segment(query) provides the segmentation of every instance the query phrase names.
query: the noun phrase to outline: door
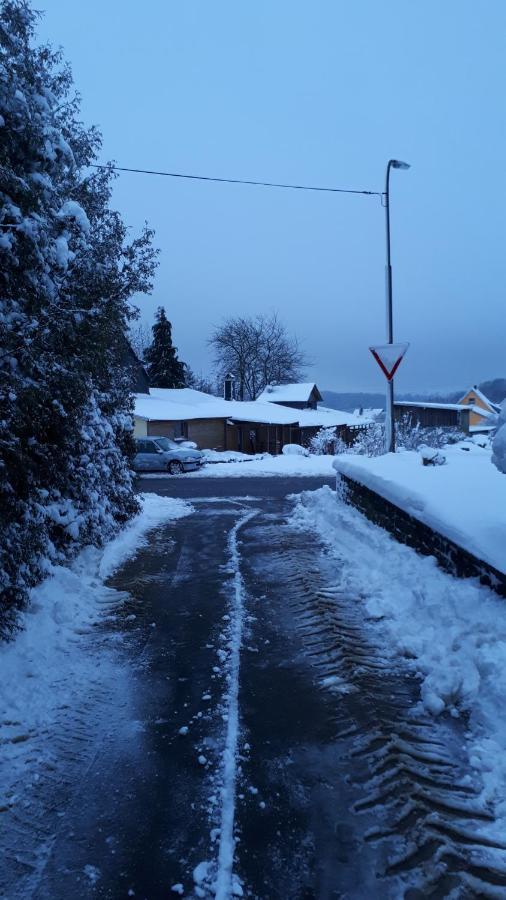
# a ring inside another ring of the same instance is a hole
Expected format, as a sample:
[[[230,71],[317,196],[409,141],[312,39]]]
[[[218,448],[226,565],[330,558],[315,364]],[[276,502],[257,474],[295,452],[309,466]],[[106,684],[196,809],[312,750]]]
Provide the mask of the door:
[[[159,458],[161,454],[158,454],[155,446],[152,441],[138,441],[138,452],[136,458],[136,464],[139,469],[143,471],[155,470],[163,467]]]

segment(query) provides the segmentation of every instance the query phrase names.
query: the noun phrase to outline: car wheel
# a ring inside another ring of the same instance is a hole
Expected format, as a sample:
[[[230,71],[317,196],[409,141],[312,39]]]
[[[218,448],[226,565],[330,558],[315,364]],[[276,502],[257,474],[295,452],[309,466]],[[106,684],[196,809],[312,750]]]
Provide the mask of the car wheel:
[[[180,461],[174,460],[170,462],[169,461],[168,470],[171,475],[182,474],[183,472],[183,467]]]

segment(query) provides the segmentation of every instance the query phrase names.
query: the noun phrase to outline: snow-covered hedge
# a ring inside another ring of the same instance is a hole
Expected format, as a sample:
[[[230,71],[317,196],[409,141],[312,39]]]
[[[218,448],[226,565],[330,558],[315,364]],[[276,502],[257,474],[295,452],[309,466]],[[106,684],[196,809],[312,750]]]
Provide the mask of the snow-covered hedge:
[[[154,260],[149,230],[127,245],[125,224],[109,206],[113,173],[108,169],[89,170],[100,149],[100,136],[94,128],[86,129],[79,120],[79,102],[74,95],[71,75],[57,51],[32,45],[37,16],[23,0],[5,0],[0,5],[0,575],[0,605],[20,605],[30,587],[42,578],[49,562],[61,562],[74,555],[85,544],[100,544],[137,510],[128,459],[132,448],[132,401],[122,365],[131,294],[149,290]]]
[[[500,472],[506,474],[506,399],[502,405],[501,411],[498,422],[498,428],[493,441],[492,448],[492,461]]]
[[[426,446],[437,449],[444,447],[447,443],[454,443],[465,438],[467,436],[455,428],[431,427],[423,427],[406,414],[396,421],[395,429],[396,445],[397,449],[412,450],[418,450],[422,447]],[[373,457],[382,455],[385,451],[385,425],[378,423],[374,423],[365,429],[361,430],[353,446],[340,452],[355,453]]]

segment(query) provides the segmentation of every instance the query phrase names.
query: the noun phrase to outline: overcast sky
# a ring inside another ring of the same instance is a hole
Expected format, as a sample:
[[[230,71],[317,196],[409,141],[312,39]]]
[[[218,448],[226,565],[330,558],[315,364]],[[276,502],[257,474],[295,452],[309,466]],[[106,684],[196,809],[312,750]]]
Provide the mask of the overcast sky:
[[[451,389],[506,374],[506,255],[505,251],[506,151],[505,55],[506,3],[502,0],[423,0],[353,0],[274,0],[191,0],[106,0],[38,0],[45,13],[40,35],[63,48],[82,96],[84,121],[98,124],[104,136],[103,160],[116,160],[119,165],[227,177],[303,183],[382,191],[386,161],[392,157],[410,162],[412,169],[392,174],[391,201],[395,339],[412,342],[397,379],[398,390]],[[126,174],[118,179],[113,202],[136,232],[146,219],[155,229],[161,256],[153,297],[139,299],[144,320],[151,322],[156,305],[165,305],[182,358],[198,371],[211,368],[206,342],[212,328],[226,315],[278,311],[289,330],[296,333],[315,366],[307,372],[325,390],[382,390],[384,381],[366,348],[385,339],[384,213],[378,197],[315,193],[204,183]]]

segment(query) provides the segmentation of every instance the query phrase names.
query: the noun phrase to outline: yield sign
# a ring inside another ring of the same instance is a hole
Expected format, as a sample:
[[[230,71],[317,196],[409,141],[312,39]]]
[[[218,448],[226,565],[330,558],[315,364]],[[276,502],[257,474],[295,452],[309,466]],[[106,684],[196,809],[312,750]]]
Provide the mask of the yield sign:
[[[409,346],[409,343],[392,343],[381,345],[371,346],[369,349],[385,375],[388,381],[391,381],[395,374]]]

